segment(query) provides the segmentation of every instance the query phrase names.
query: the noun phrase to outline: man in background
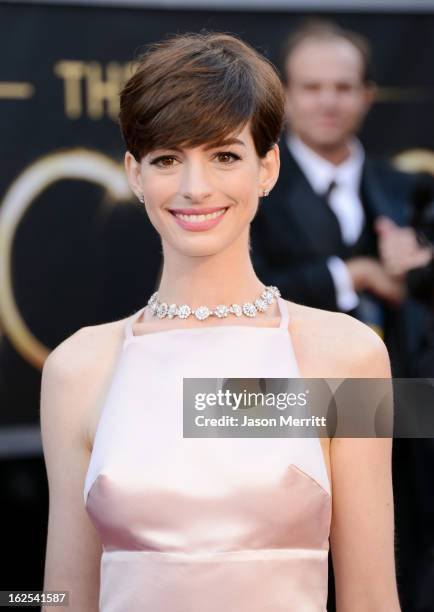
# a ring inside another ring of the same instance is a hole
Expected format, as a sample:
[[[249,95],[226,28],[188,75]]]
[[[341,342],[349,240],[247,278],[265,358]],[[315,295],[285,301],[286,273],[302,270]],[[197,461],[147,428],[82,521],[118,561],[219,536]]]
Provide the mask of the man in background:
[[[387,162],[369,157],[356,135],[375,98],[370,46],[365,39],[330,22],[316,21],[307,23],[289,36],[283,55],[283,73],[286,92],[286,112],[288,127],[280,142],[281,166],[279,181],[267,199],[262,201],[252,225],[252,258],[258,274],[264,283],[277,285],[285,298],[310,306],[349,313],[370,325],[383,337],[389,350],[394,376],[407,376],[416,329],[408,327],[407,320],[412,317],[411,308],[405,299],[405,283],[388,272],[379,256],[376,223],[384,216],[399,226],[406,226],[410,217],[412,193],[415,186],[415,178],[392,168]]]

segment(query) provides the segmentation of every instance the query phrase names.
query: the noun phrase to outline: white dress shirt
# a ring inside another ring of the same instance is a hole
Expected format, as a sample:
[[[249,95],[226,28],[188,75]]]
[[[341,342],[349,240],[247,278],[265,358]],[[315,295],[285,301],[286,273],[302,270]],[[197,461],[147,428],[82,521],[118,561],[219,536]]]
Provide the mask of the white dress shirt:
[[[343,242],[349,245],[356,242],[362,231],[365,215],[359,193],[362,172],[365,155],[361,143],[355,138],[349,143],[350,155],[340,165],[335,165],[321,157],[294,135],[287,136],[287,145],[292,155],[298,164],[315,192],[322,196],[326,193],[332,181],[336,184],[328,198],[329,205],[335,214],[339,223]],[[349,311],[356,307],[359,301],[357,294],[354,290],[352,280],[346,265],[342,259],[336,256],[328,257],[327,264],[334,283],[338,308],[342,311]]]

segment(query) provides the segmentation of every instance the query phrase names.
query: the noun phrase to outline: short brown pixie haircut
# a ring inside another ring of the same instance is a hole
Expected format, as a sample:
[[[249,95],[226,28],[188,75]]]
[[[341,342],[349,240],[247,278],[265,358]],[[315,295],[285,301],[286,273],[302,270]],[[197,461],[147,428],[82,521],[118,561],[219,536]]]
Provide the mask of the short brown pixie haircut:
[[[288,62],[292,54],[298,46],[306,40],[329,41],[340,39],[345,40],[355,47],[361,56],[362,64],[362,82],[366,85],[372,84],[375,80],[371,46],[368,40],[363,36],[351,30],[347,30],[335,22],[327,19],[311,18],[302,22],[301,25],[292,31],[287,38],[282,48],[280,58],[280,67],[284,84],[288,86]]]
[[[271,63],[249,45],[232,34],[205,32],[178,34],[149,46],[139,58],[134,72],[121,91],[119,120],[122,134],[127,148],[137,161],[152,150],[159,148],[192,147],[208,144],[217,145],[231,133],[243,128],[250,119],[251,132],[257,154],[261,159],[279,138],[282,128],[284,113],[284,92],[279,76]]]

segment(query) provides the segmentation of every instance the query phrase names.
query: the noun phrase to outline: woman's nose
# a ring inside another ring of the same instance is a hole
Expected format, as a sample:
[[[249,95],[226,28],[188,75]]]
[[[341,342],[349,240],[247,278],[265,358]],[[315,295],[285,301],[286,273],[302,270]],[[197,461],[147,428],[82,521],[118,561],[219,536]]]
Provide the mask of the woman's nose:
[[[195,162],[190,162],[183,165],[180,189],[181,196],[190,201],[195,201],[199,202],[209,197],[212,192],[211,179],[208,172],[203,163]]]

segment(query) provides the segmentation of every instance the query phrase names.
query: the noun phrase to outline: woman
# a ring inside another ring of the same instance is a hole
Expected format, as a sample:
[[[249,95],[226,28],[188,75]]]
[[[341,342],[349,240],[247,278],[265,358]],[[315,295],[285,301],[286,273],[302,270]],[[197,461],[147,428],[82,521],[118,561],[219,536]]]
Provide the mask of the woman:
[[[389,360],[384,344],[369,328],[345,315],[318,310],[283,300],[276,289],[266,289],[256,275],[249,256],[249,225],[260,203],[277,181],[279,166],[278,140],[282,125],[284,99],[279,79],[269,62],[236,37],[224,34],[191,34],[177,36],[148,48],[121,94],[120,124],[126,144],[125,166],[130,184],[162,239],[164,265],[157,293],[132,316],[117,322],[82,328],[51,352],[43,371],[41,406],[43,440],[50,490],[50,508],[44,588],[69,590],[71,610],[102,610],[106,612],[211,612],[226,610],[241,612],[325,611],[327,598],[327,558],[330,534],[338,612],[399,611],[395,580],[390,439],[266,438],[182,438],[182,378],[247,377],[390,377]]]

